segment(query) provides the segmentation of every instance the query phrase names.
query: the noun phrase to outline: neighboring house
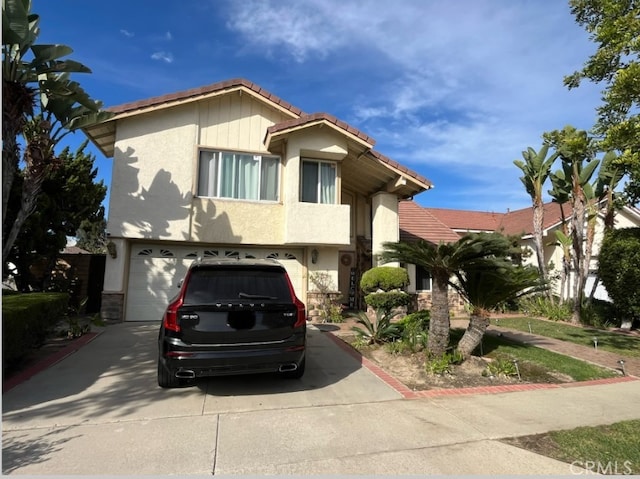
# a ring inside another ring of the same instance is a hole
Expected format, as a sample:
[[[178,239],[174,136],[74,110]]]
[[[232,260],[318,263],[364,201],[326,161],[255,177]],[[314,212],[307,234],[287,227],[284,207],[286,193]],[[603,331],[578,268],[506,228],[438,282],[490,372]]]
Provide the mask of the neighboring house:
[[[435,243],[452,241],[469,232],[498,232],[510,236],[517,236],[521,238],[521,246],[527,248],[531,254],[525,257],[524,263],[537,266],[537,260],[533,243],[533,207],[501,213],[432,208],[424,208],[411,201],[402,201],[399,208],[400,214],[400,237],[406,239],[418,238]],[[550,202],[544,204],[543,240],[545,260],[551,274],[559,274],[562,265],[563,253],[562,247],[558,244],[555,232],[562,229],[564,224],[568,223],[571,213],[571,207],[565,204],[562,212],[558,203]],[[598,255],[604,228],[604,214],[601,210],[598,216],[589,275],[585,289],[586,293],[590,294],[596,276]],[[625,207],[615,213],[615,229],[640,226],[640,210],[633,207]],[[422,271],[410,272],[410,277],[418,291],[426,291],[421,288],[431,284],[421,280]],[[609,299],[603,286],[599,285],[594,296],[599,299]],[[560,285],[557,281],[554,285],[558,294]]]
[[[83,131],[113,163],[107,231],[110,242],[106,265],[102,303],[102,318],[113,320],[159,321],[167,303],[177,292],[177,285],[189,263],[198,257],[235,257],[276,258],[287,268],[299,297],[308,304],[316,300],[311,275],[315,272],[328,272],[346,304],[356,308],[359,275],[374,264],[384,242],[399,240],[398,202],[431,188],[430,181],[374,150],[373,138],[326,113],[307,114],[247,80],[239,79],[109,108],[116,116]]]

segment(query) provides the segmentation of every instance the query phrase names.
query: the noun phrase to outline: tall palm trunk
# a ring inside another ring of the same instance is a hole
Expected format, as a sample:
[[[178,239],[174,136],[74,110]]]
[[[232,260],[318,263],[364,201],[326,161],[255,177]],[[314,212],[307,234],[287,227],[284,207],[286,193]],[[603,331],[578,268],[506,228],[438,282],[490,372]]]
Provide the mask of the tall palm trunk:
[[[548,276],[545,260],[543,240],[543,231],[544,209],[543,203],[540,198],[536,198],[533,207],[533,219],[534,237],[533,237],[536,253],[539,271],[542,278],[546,280]],[[547,293],[549,300],[553,301],[553,296],[550,289]]]
[[[592,254],[593,256],[593,245],[595,238],[596,225],[598,216],[598,206],[597,199],[589,198],[587,207],[588,211],[587,219],[586,239],[584,256],[583,271],[584,284],[582,292],[584,296],[584,289],[586,286],[586,282],[589,276]],[[587,297],[587,302],[590,303],[592,298],[592,294]],[[593,282],[595,287],[597,280]]]
[[[457,348],[463,359],[467,359],[480,344],[485,333],[490,323],[490,315],[488,311],[478,308],[474,308],[470,317],[469,324],[463,336],[459,342]]]
[[[427,348],[428,354],[432,357],[440,357],[445,354],[449,343],[450,321],[448,294],[448,286],[449,276],[440,274],[434,274],[433,281],[432,302],[431,317],[429,325],[429,332]]]
[[[585,220],[586,200],[583,190],[579,183],[579,174],[577,171],[577,166],[574,166],[574,180],[572,227],[575,278],[573,292],[573,309],[571,322],[575,324],[580,324],[583,293],[586,281],[584,273],[584,263],[583,244]]]

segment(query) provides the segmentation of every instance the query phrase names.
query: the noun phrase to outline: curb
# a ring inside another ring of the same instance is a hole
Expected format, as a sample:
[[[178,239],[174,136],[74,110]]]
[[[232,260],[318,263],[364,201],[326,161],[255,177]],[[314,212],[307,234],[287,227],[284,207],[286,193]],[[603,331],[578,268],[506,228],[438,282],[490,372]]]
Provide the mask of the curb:
[[[383,381],[406,399],[429,398],[487,394],[496,394],[540,390],[562,389],[578,387],[621,383],[639,380],[634,376],[625,376],[567,383],[559,383],[553,384],[537,383],[485,386],[465,388],[451,388],[414,391],[385,371],[379,366],[359,353],[334,334],[329,332],[328,336],[343,350],[349,354]]]
[[[48,368],[56,364],[77,351],[80,348],[90,342],[98,336],[101,332],[88,332],[73,341],[65,347],[59,350],[47,357],[39,361],[7,380],[3,382],[2,387],[3,394],[20,384],[28,380],[35,375]]]

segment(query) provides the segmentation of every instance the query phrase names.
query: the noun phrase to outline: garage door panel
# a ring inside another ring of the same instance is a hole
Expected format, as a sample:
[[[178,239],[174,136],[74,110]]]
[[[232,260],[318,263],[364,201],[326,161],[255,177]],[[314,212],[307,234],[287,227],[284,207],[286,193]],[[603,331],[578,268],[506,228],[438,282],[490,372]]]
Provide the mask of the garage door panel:
[[[276,259],[286,268],[298,297],[302,299],[303,271],[301,250],[284,250],[248,248],[201,248],[173,246],[169,247],[153,245],[140,245],[132,248],[129,275],[126,312],[126,321],[160,321],[165,309],[170,300],[178,293],[178,283],[185,275],[189,266],[195,258],[199,256],[207,258],[224,257],[255,258],[259,259],[268,258]]]

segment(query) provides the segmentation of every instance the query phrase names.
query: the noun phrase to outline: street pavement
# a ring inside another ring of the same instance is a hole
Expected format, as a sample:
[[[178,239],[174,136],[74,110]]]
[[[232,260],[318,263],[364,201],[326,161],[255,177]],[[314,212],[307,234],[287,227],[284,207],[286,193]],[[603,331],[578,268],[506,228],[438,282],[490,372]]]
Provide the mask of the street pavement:
[[[199,380],[194,387],[165,390],[156,387],[156,324],[122,323],[107,326],[89,343],[72,355],[3,394],[2,461],[4,474],[90,475],[351,474],[559,474],[570,475],[578,468],[499,442],[503,438],[640,418],[640,411],[631,405],[640,403],[640,384],[638,380],[600,385],[492,394],[406,399],[395,389],[315,327],[310,325],[307,372],[301,381],[290,381],[267,375]]]

